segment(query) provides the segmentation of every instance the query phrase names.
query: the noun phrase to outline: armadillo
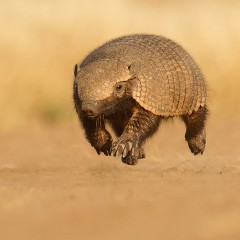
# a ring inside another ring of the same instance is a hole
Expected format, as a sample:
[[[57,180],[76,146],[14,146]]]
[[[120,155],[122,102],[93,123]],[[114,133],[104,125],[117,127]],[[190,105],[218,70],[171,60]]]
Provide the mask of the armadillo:
[[[106,155],[121,156],[122,162],[131,165],[137,164],[139,159],[145,158],[145,153],[143,147],[144,142],[156,132],[162,120],[180,116],[186,127],[185,138],[192,153],[196,155],[204,152],[206,141],[205,125],[208,111],[206,102],[207,98],[206,81],[198,66],[188,52],[175,42],[162,36],[142,34],[136,34],[120,37],[108,42],[93,51],[80,63],[75,65],[74,76],[73,96],[75,108],[87,139],[99,155],[102,151]],[[118,138],[114,142],[105,124],[108,123]]]

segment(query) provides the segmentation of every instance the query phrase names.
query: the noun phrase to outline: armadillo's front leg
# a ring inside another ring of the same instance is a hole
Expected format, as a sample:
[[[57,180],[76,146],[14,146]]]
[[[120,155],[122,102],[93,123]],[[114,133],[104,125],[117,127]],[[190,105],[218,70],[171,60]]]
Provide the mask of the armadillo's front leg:
[[[137,164],[138,160],[145,157],[144,151],[142,145],[147,137],[151,136],[157,129],[159,125],[160,120],[159,116],[155,115],[139,106],[134,109],[133,114],[125,128],[122,134],[116,142],[114,142],[111,150],[111,154],[115,156],[122,155],[122,161],[129,165],[133,165]]]
[[[99,155],[102,151],[105,155],[110,155],[110,150],[112,146],[112,138],[109,132],[105,129],[105,124],[104,119],[101,115],[100,117],[92,119],[90,118],[85,118],[81,117],[81,121],[83,126],[85,130],[85,134],[88,141],[90,142],[91,146],[93,146]]]

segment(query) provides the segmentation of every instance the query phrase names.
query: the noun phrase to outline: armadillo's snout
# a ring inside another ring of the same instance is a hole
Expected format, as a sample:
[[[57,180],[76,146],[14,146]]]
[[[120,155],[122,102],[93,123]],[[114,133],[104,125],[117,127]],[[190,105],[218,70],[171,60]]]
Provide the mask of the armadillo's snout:
[[[94,117],[98,115],[97,112],[98,112],[95,106],[93,105],[95,104],[84,103],[86,104],[82,104],[82,112],[84,116],[89,117]]]
[[[82,110],[83,114],[83,115],[88,116],[94,116],[94,114],[92,110],[90,109],[84,109]]]

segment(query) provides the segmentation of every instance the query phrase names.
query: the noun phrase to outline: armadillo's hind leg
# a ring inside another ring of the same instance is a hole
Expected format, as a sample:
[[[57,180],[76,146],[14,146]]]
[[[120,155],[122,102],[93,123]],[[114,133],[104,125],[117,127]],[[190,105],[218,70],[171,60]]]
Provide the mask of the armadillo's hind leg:
[[[201,153],[201,155],[204,151],[206,142],[205,123],[207,116],[207,107],[201,107],[197,110],[199,111],[195,111],[190,115],[184,115],[182,118],[186,126],[186,131],[185,138],[191,151],[194,155]]]

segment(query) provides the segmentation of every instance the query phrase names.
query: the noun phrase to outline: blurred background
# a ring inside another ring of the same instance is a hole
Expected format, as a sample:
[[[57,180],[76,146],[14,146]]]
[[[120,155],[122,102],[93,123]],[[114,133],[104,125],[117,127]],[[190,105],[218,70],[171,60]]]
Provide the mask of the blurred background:
[[[161,0],[117,0],[113,1],[107,0],[100,1],[94,0],[72,0],[68,1],[44,0],[15,0],[11,1],[1,0],[0,15],[0,105],[1,112],[0,121],[0,131],[12,131],[19,128],[23,129],[27,126],[37,124],[47,124],[53,125],[67,122],[76,121],[72,99],[72,91],[73,69],[74,64],[81,61],[88,53],[106,41],[125,34],[140,33],[150,33],[163,35],[179,43],[188,50],[200,66],[207,80],[209,88],[209,107],[211,111],[211,117],[218,121],[228,117],[238,119],[239,115],[240,95],[240,85],[239,81],[240,75],[239,65],[240,59],[240,32],[239,28],[240,22],[240,2],[236,0],[196,1],[189,0],[181,1],[173,0],[169,1]]]
[[[0,0],[0,193],[0,229],[1,239],[7,240],[78,239],[120,239],[173,239],[230,240],[240,239],[240,147],[240,124],[240,0],[227,0],[101,0]],[[184,125],[179,121],[165,125],[159,131],[146,145],[147,158],[134,167],[124,165],[119,158],[98,156],[85,139],[74,110],[72,96],[73,70],[75,64],[80,61],[91,51],[110,39],[133,33],[149,33],[163,35],[181,44],[194,58],[202,70],[208,83],[209,97],[208,102],[210,113],[207,125],[207,146],[203,156],[192,156],[184,139]]]

